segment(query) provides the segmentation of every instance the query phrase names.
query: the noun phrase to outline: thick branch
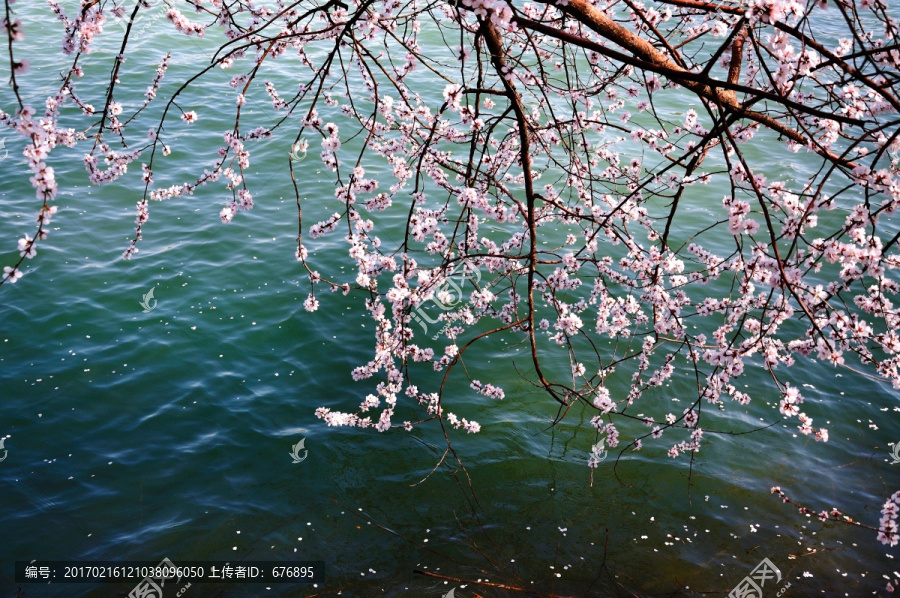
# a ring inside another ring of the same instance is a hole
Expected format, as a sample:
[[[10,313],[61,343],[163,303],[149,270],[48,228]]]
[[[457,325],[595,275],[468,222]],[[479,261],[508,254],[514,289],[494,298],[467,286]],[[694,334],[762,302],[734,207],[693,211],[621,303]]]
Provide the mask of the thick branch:
[[[639,36],[611,19],[584,0],[573,0],[563,9],[571,16],[595,32],[631,52],[633,58],[535,21],[519,17],[515,19],[518,24],[567,41],[581,40],[589,43],[592,50],[635,66],[660,73],[721,107],[765,126],[797,143],[814,148],[819,153],[835,162],[852,167],[852,163],[843,158],[816,146],[809,138],[767,114],[751,110],[738,102],[734,91],[727,89],[736,85],[706,78],[681,67],[672,59]],[[795,103],[779,95],[753,90],[755,94],[772,99],[786,105]],[[794,106],[808,113],[813,113],[808,107]],[[819,116],[834,118],[834,115],[819,114]]]

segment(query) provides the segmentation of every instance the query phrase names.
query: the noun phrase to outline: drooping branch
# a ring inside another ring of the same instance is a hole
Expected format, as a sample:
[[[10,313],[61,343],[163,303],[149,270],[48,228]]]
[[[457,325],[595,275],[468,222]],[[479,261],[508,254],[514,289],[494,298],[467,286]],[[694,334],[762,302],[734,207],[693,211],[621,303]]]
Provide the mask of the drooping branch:
[[[566,398],[559,395],[544,376],[538,357],[537,342],[535,335],[535,319],[534,288],[537,257],[537,230],[535,216],[536,195],[533,186],[533,176],[531,166],[529,126],[520,97],[511,81],[500,34],[495,25],[487,20],[481,20],[481,30],[497,74],[503,85],[516,117],[520,148],[520,158],[522,166],[527,208],[526,216],[529,234],[529,241],[527,283],[528,332],[532,359],[536,374],[543,387],[561,404],[567,404]]]

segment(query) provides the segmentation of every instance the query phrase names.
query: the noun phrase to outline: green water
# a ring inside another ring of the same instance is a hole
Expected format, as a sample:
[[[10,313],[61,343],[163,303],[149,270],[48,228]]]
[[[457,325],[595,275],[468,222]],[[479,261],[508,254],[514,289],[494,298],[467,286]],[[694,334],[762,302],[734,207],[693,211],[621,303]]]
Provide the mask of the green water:
[[[0,467],[0,596],[16,596],[12,565],[16,560],[322,560],[329,580],[320,586],[196,585],[185,596],[442,596],[455,586],[457,597],[527,595],[481,582],[567,596],[725,595],[765,556],[791,581],[786,596],[871,594],[896,567],[872,532],[803,517],[768,492],[779,484],[794,498],[819,508],[836,506],[868,525],[877,525],[880,505],[898,487],[898,468],[891,468],[888,443],[900,440],[897,394],[885,384],[809,360],[797,362],[790,379],[804,387],[810,414],[832,433],[825,446],[797,436],[794,425],[778,424],[753,434],[712,436],[693,462],[669,459],[659,445],[604,461],[592,476],[585,459],[595,439],[579,406],[553,429],[556,404],[520,377],[513,366],[528,368],[524,346],[499,337],[482,348],[471,375],[503,386],[507,397],[497,405],[474,399],[464,380],[450,380],[457,412],[482,423],[481,434],[451,436],[460,460],[441,461],[444,439],[435,427],[385,433],[328,428],[313,415],[317,406],[351,411],[371,389],[371,382],[352,382],[350,371],[369,360],[374,329],[358,295],[325,294],[315,315],[303,310],[309,283],[294,257],[296,213],[286,161],[292,139],[288,134],[252,147],[255,208],[223,227],[217,213],[226,199],[223,187],[205,186],[195,196],[152,206],[139,254],[129,263],[118,259],[130,235],[140,188],[138,166],[111,186],[91,187],[80,163],[84,148],[55,151],[51,160],[61,187],[52,233],[17,284],[0,288],[0,432],[9,454]],[[156,178],[158,187],[180,182],[211,164],[228,119],[219,90],[211,87],[188,92],[182,106],[199,110],[201,121],[178,137]],[[30,232],[36,205],[21,156],[21,139],[4,132],[8,156],[0,165],[0,256],[7,265],[17,257],[14,240]],[[32,66],[22,92],[38,98],[58,81],[60,31],[42,4],[17,5]],[[198,54],[209,50],[202,42],[171,35],[147,36],[127,66],[117,98],[136,108],[162,52]],[[312,154],[299,167],[309,223],[332,211],[333,181]],[[717,429],[739,432],[779,420],[775,395],[715,418]],[[111,41],[86,59],[83,95],[99,106],[114,47]],[[127,595],[130,586],[25,585],[23,597]],[[312,259],[322,272],[342,272],[347,250],[328,239],[311,247]],[[710,197],[686,198],[684,228],[708,218]],[[165,96],[197,65],[175,60],[160,95]],[[270,75],[284,90],[290,87],[291,62]],[[769,383],[762,371],[749,373],[740,383],[765,388]],[[668,401],[687,391],[687,376],[675,376]],[[291,447],[304,438],[308,458],[292,464]],[[407,208],[395,205],[382,221],[401,224]],[[153,288],[156,307],[145,314],[140,301]],[[249,112],[248,123],[266,122],[266,111]],[[1,107],[12,110],[10,91],[0,90]],[[415,570],[432,572],[458,581],[415,574]],[[804,167],[773,164],[773,171]]]

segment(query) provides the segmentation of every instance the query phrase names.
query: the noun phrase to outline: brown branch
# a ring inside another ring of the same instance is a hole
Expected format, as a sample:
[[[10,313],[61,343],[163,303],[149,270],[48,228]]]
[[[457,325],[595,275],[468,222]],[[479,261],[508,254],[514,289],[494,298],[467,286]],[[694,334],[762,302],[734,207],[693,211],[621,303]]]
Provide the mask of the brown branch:
[[[732,51],[727,78],[729,83],[738,83],[740,75],[741,69],[743,49],[744,43],[748,35],[748,30],[746,26],[742,25],[732,44]]]
[[[749,109],[738,102],[734,92],[738,90],[745,91],[821,117],[835,119],[836,115],[813,109],[796,103],[781,95],[740,86],[729,82],[711,79],[680,67],[673,59],[627,28],[613,20],[584,0],[572,0],[564,9],[566,13],[598,34],[631,52],[633,56],[629,56],[585,39],[559,30],[542,23],[518,16],[513,19],[517,24],[588,48],[636,67],[660,73],[704,98],[741,116],[755,121],[804,146],[812,146],[810,139],[785,124],[766,114]],[[839,164],[854,168],[853,163],[822,148],[815,148],[816,152]]]
[[[492,582],[477,580],[467,580],[450,576],[415,569],[413,573],[421,575],[463,584],[470,584],[503,589],[526,593],[542,597],[551,598],[573,598],[569,596],[563,596],[555,594],[535,592],[533,589],[529,589]]]
[[[900,100],[887,90],[887,85],[878,85],[869,77],[861,73],[845,61],[857,54],[841,57],[835,54],[824,45],[806,35],[797,28],[782,22],[777,22],[773,26],[778,29],[793,36],[828,59],[816,67],[817,70],[836,63],[842,70],[867,86],[877,91],[900,113]],[[701,0],[659,0],[664,3],[687,8],[745,16],[746,11],[743,7],[731,5],[708,2]],[[877,50],[866,50],[858,55],[865,55],[877,51],[886,51],[882,48]]]
[[[536,197],[533,186],[533,176],[530,163],[530,140],[528,132],[528,125],[521,99],[504,71],[507,67],[505,61],[505,55],[499,31],[490,21],[481,21],[481,31],[491,55],[492,62],[505,88],[516,117],[520,142],[520,155],[522,163],[527,204],[527,218],[529,233],[529,245],[527,291],[528,317],[528,332],[530,341],[532,358],[536,374],[544,388],[561,404],[567,404],[565,397],[559,396],[544,376],[538,360],[534,316],[534,280],[537,251],[537,236],[535,216],[535,201]]]

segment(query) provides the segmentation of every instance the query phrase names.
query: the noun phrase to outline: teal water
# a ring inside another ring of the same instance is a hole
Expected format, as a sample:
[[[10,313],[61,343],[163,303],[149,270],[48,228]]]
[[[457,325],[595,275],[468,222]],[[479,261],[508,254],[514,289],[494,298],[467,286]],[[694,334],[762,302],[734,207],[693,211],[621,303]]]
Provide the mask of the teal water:
[[[285,135],[252,147],[255,208],[223,227],[217,213],[226,199],[223,187],[207,186],[191,197],[154,205],[136,258],[122,262],[140,191],[138,165],[112,186],[91,187],[80,163],[84,148],[53,153],[60,194],[52,232],[18,283],[0,288],[0,432],[9,454],[0,467],[0,593],[15,596],[12,563],[18,560],[322,560],[329,580],[320,586],[194,585],[186,596],[442,596],[455,586],[457,596],[517,596],[512,587],[565,596],[725,595],[765,556],[792,582],[785,596],[872,594],[896,567],[890,550],[876,543],[874,532],[803,517],[768,492],[773,484],[818,509],[836,506],[866,524],[877,525],[880,506],[900,480],[890,462],[888,442],[900,441],[897,395],[888,385],[810,360],[798,362],[791,376],[803,388],[811,414],[832,433],[825,446],[796,435],[794,424],[778,424],[752,434],[713,436],[692,463],[670,460],[659,446],[604,461],[591,477],[585,458],[594,440],[587,412],[576,411],[550,429],[557,407],[515,372],[529,363],[524,348],[508,339],[492,341],[471,365],[472,376],[504,386],[507,399],[496,405],[478,401],[461,380],[450,380],[460,413],[482,423],[482,433],[452,437],[464,470],[453,459],[437,466],[445,444],[435,428],[385,433],[328,428],[313,415],[319,405],[351,411],[371,389],[371,382],[352,382],[350,371],[370,358],[373,328],[358,296],[324,295],[315,315],[303,311],[309,283],[294,257],[296,212],[286,165],[292,139]],[[201,113],[197,126],[176,132],[172,155],[156,175],[157,186],[179,183],[211,163],[229,117],[217,88],[190,91],[181,106]],[[30,232],[35,202],[21,158],[21,140],[4,133],[9,156],[0,164],[0,256],[7,265],[16,257],[14,239]],[[63,65],[56,49],[61,33],[41,4],[17,5],[32,66],[22,92],[37,98],[53,86]],[[200,55],[209,48],[195,40],[163,33],[145,38],[127,64],[118,97],[135,109],[162,52]],[[333,181],[311,153],[299,168],[310,224],[332,211]],[[743,431],[779,421],[774,392],[770,400],[730,409],[715,420],[718,429]],[[112,40],[87,58],[81,94],[99,106],[114,46]],[[23,597],[127,595],[130,586],[26,585]],[[310,247],[320,271],[341,271],[346,248],[328,240]],[[685,201],[684,230],[712,214],[710,194]],[[175,60],[161,94],[168,93],[196,67],[194,60]],[[288,61],[269,75],[283,88],[291,87]],[[304,438],[308,459],[292,464],[291,447]],[[750,387],[769,384],[761,370],[741,380]],[[153,288],[157,307],[146,313],[139,302]],[[688,379],[672,381],[673,411]],[[12,109],[10,91],[1,89],[0,107]],[[265,122],[266,111],[249,112],[248,123]],[[800,164],[772,165],[773,172],[805,169]],[[402,208],[382,217],[398,224],[406,214]],[[415,574],[418,569],[454,579]]]

